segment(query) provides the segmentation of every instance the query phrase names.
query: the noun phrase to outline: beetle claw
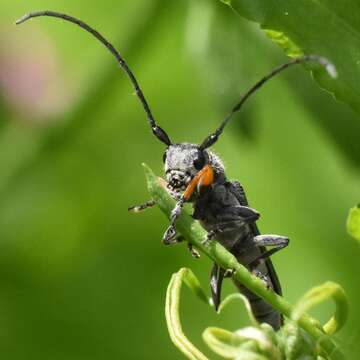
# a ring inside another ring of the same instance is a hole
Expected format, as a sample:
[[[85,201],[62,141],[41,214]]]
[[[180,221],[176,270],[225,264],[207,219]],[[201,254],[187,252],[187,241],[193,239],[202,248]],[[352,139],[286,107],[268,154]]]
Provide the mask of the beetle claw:
[[[162,239],[164,244],[166,245],[170,245],[175,243],[177,242],[175,238],[176,236],[176,231],[175,226],[172,225],[168,227],[168,228],[164,234],[163,239]]]

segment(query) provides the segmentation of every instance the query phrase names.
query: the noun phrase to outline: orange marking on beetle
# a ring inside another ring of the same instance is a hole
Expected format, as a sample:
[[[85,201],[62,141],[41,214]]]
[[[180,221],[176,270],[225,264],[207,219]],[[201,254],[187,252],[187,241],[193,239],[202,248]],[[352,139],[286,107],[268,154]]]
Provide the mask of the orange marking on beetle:
[[[188,200],[191,196],[196,188],[199,188],[203,186],[209,186],[213,183],[214,179],[214,172],[211,166],[209,165],[205,165],[195,176],[189,184],[186,189],[183,196],[184,196],[185,200]]]

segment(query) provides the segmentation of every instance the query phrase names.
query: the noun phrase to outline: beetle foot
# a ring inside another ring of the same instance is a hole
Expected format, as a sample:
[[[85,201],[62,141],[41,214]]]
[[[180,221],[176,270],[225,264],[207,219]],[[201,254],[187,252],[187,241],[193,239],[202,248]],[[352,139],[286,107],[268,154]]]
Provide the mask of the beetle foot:
[[[228,269],[226,270],[225,270],[224,274],[224,278],[228,278],[232,277],[235,273],[236,271],[233,269]]]
[[[200,254],[194,247],[191,243],[189,243],[187,244],[189,251],[190,251],[192,256],[197,259],[200,258]]]
[[[174,225],[170,225],[164,234],[164,235],[162,240],[165,245],[169,245],[174,244],[178,242],[176,238],[176,230]]]
[[[153,200],[150,200],[146,202],[145,203],[128,207],[128,211],[131,212],[137,213],[138,212],[143,211],[149,208],[154,206],[157,203]]]
[[[214,230],[210,230],[212,231],[209,231],[205,237],[201,242],[202,245],[206,245],[205,246],[210,244],[214,239],[216,235],[216,232]]]
[[[263,281],[267,289],[268,290],[272,289],[271,283],[270,280],[268,276],[264,274],[260,271],[256,269],[254,269],[253,271],[252,269],[252,274],[259,278],[259,279]]]

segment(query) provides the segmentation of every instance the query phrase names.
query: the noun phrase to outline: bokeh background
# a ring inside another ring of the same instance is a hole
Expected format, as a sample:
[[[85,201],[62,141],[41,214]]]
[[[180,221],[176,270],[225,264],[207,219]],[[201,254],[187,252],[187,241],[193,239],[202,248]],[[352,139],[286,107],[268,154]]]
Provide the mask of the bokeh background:
[[[127,212],[128,206],[148,199],[141,163],[148,163],[158,174],[162,173],[163,145],[151,135],[142,110],[127,79],[107,51],[80,29],[53,19],[37,19],[18,27],[13,26],[14,19],[31,10],[52,9],[78,16],[97,28],[119,48],[135,73],[159,122],[176,141],[200,142],[219,122],[244,91],[263,74],[286,60],[281,50],[267,39],[257,26],[242,19],[222,3],[212,0],[161,1],[157,0],[99,1],[32,0],[22,1],[2,0],[0,5],[0,355],[6,359],[88,359],[183,359],[168,338],[164,316],[165,289],[172,273],[184,266],[192,268],[206,288],[211,264],[207,258],[193,259],[184,246],[166,247],[159,242],[168,222],[157,208],[135,216]],[[215,148],[225,161],[229,178],[241,180],[252,204],[262,215],[259,225],[263,232],[286,234],[291,238],[290,246],[273,257],[287,299],[294,302],[308,289],[327,280],[339,282],[345,288],[351,303],[350,321],[338,337],[349,358],[357,359],[360,345],[359,245],[346,234],[345,223],[348,209],[359,201],[360,125],[358,115],[320,89],[303,68],[297,67],[283,74],[260,91],[233,120]],[[219,317],[185,289],[182,313],[185,332],[199,347],[213,358],[202,342],[201,333],[206,326],[215,325],[234,330],[248,323],[241,304],[232,304]],[[313,312],[324,321],[333,310],[331,304]],[[230,282],[225,291],[234,291]]]

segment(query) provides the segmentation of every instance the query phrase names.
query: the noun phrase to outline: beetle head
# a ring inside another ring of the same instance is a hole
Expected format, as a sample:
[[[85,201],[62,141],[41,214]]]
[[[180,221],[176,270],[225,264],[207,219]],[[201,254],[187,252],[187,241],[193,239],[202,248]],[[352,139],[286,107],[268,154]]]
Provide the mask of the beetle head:
[[[206,165],[211,165],[214,170],[215,176],[219,176],[224,174],[224,167],[220,159],[214,154],[207,150],[201,150],[199,146],[195,144],[185,143],[173,144],[169,146],[164,154],[164,162],[166,177],[169,189],[177,193],[184,191],[186,187],[198,172]]]

